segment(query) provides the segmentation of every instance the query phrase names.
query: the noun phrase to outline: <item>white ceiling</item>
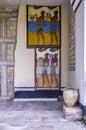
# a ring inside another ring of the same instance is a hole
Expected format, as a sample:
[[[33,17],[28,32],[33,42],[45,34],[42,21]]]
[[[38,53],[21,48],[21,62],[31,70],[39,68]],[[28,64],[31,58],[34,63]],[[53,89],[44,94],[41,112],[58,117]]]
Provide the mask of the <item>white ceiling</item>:
[[[50,5],[54,6],[55,5],[69,5],[70,4],[70,0],[0,0],[0,6],[4,6],[4,5],[8,6],[15,5],[21,5],[19,4],[24,5],[46,5],[44,6]]]

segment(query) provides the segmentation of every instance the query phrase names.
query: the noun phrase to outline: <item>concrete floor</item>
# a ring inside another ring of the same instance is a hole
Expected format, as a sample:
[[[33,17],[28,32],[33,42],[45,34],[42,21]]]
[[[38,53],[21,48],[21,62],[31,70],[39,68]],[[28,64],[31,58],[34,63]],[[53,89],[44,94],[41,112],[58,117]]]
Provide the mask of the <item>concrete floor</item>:
[[[28,102],[0,102],[0,130],[60,130],[86,130],[86,126],[84,125],[79,121],[69,121],[64,118],[62,109],[63,107],[64,102],[62,101],[42,102],[38,101],[40,102],[35,101],[31,102],[26,101]]]

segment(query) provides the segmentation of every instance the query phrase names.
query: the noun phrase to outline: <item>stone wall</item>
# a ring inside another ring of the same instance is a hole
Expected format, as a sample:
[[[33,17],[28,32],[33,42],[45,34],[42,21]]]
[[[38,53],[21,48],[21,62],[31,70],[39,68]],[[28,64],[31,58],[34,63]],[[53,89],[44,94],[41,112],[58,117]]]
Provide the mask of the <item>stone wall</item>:
[[[72,12],[72,7],[70,7],[69,18],[69,71],[75,71],[75,15],[73,11]]]
[[[15,64],[14,59],[15,57],[14,56],[16,41],[17,27],[18,11],[18,6],[14,7],[0,7],[0,100],[4,100],[11,99],[14,97],[14,62]]]

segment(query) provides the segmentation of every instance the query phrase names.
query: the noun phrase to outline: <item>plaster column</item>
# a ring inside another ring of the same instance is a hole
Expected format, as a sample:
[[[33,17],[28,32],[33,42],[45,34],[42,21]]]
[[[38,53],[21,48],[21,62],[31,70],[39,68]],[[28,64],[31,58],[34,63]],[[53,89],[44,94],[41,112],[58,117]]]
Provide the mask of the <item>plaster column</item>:
[[[86,1],[82,1],[77,10],[75,14],[75,33],[76,49],[76,86],[79,90],[79,100],[80,106],[83,110],[84,115],[86,116]]]

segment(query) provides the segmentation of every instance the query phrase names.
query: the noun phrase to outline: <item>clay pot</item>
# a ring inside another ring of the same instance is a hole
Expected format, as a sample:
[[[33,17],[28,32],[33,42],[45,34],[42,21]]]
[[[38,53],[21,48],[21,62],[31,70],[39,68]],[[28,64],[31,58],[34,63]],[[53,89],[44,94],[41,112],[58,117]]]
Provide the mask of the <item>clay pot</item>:
[[[69,107],[73,107],[76,103],[78,99],[78,91],[76,89],[72,88],[66,88],[63,92],[63,97],[65,104]]]

